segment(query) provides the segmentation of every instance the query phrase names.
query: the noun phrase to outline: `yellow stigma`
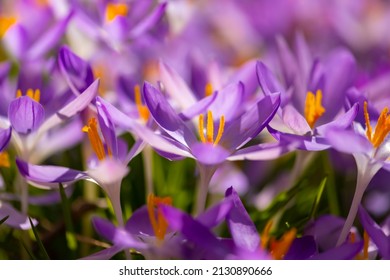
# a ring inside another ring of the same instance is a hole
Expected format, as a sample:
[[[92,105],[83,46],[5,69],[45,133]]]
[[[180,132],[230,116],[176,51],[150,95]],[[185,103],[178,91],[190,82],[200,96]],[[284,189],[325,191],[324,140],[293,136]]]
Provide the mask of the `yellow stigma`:
[[[41,93],[39,89],[36,89],[35,91],[31,89],[28,89],[26,93],[26,96],[30,97],[30,98],[39,103],[40,101],[40,99]],[[22,96],[22,91],[19,89],[18,88],[16,95],[17,99],[18,98]]]
[[[134,87],[135,101],[140,118],[145,122],[147,122],[149,118],[150,113],[147,107],[142,103],[140,86],[138,85],[137,85]]]
[[[211,83],[207,83],[205,87],[205,94],[206,98],[207,96],[211,96],[213,93],[213,88]]]
[[[169,197],[156,197],[152,194],[149,194],[147,200],[147,206],[149,218],[154,232],[157,239],[157,240],[161,241],[164,240],[165,235],[168,228],[168,223],[164,217],[163,214],[160,209],[157,208],[157,214],[156,216],[155,209],[158,205],[172,205],[172,199]]]
[[[11,26],[13,26],[17,21],[16,17],[10,16],[11,17],[4,16],[0,16],[0,38],[2,38]]]
[[[0,167],[10,168],[8,167],[10,167],[9,156],[7,152],[0,152]]]
[[[100,161],[104,160],[106,157],[105,149],[102,141],[99,135],[97,127],[97,122],[96,118],[91,118],[88,123],[88,125],[84,126],[82,129],[82,131],[88,134],[88,137],[91,144],[92,148],[94,151],[99,160]],[[112,156],[110,149],[108,149],[108,156]]]
[[[225,118],[223,114],[220,118],[220,119],[217,136],[216,137],[214,141],[214,125],[212,113],[211,111],[208,111],[207,116],[206,133],[206,137],[204,134],[204,116],[202,113],[199,117],[199,121],[198,124],[199,124],[198,128],[200,137],[200,140],[204,143],[210,143],[216,145],[219,143],[223,134],[225,122]]]
[[[368,112],[368,106],[366,100],[364,103],[364,114],[366,126],[366,134],[368,139],[372,144],[375,148],[378,148],[384,140],[389,133],[390,131],[390,120],[389,109],[386,107],[383,109],[378,119],[377,124],[376,124],[374,133],[372,133],[372,129]]]
[[[117,16],[127,16],[129,10],[127,5],[123,3],[108,3],[106,9],[106,21],[109,22],[113,21]]]
[[[325,109],[322,105],[322,91],[318,89],[315,96],[311,91],[308,92],[306,96],[304,114],[307,121],[310,127],[313,128],[317,120],[325,113]]]
[[[288,231],[282,236],[280,240],[277,241],[273,239],[271,241],[270,248],[270,252],[274,259],[279,260],[283,259],[285,255],[288,251],[292,243],[296,237],[296,232],[298,231],[294,228],[292,228],[292,229]]]

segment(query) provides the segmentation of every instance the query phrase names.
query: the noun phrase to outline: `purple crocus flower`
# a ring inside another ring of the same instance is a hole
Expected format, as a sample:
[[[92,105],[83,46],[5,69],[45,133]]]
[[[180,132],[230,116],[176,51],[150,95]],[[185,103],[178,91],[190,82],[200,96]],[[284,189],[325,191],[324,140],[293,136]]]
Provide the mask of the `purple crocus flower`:
[[[223,103],[209,105],[206,118],[202,113],[206,108],[203,100],[188,109],[185,113],[179,114],[173,109],[161,92],[149,83],[144,84],[144,98],[151,115],[159,126],[162,134],[156,133],[146,127],[135,124],[129,127],[129,121],[119,119],[119,125],[134,130],[136,134],[169,159],[176,159],[180,157],[195,158],[199,166],[201,177],[201,184],[198,201],[197,212],[203,210],[209,182],[218,166],[226,160],[244,159],[247,154],[259,152],[257,159],[275,158],[276,152],[279,156],[283,149],[275,143],[261,145],[244,149],[240,152],[241,148],[253,138],[258,135],[273,117],[280,103],[280,99],[278,94],[266,96],[257,102],[245,112],[236,116],[234,111],[229,111],[234,105],[230,103],[224,107]],[[226,88],[222,95],[240,95],[243,89],[241,83]],[[190,123],[185,121],[191,116],[196,115],[196,111],[199,115],[197,129]],[[216,110],[211,111],[210,106]]]
[[[111,253],[115,250],[119,251],[125,248],[131,248],[139,250],[146,258],[169,258],[204,259],[214,259],[237,258],[237,254],[240,252],[239,258],[251,258],[255,257],[264,259],[264,255],[249,251],[243,248],[240,249],[227,240],[218,238],[211,230],[223,222],[233,206],[233,199],[227,198],[216,204],[208,209],[203,213],[194,218],[178,209],[170,206],[169,198],[158,198],[150,196],[148,200],[148,204],[135,211],[126,224],[124,228],[115,228],[111,223],[99,218],[94,218],[94,225],[98,232],[113,243],[113,247],[86,258],[94,258],[107,257],[107,253]],[[153,208],[156,203],[157,209]]]
[[[43,8],[41,7],[33,1],[20,1],[19,6],[17,10],[20,15],[14,15],[8,18],[9,26],[5,31],[2,30],[0,34],[6,50],[11,56],[21,62],[36,61],[42,60],[46,54],[56,46],[58,45],[73,15],[72,11],[60,19],[55,19],[53,11],[50,7]]]
[[[364,229],[368,234],[377,247],[378,251],[382,258],[387,260],[390,259],[390,220],[388,217],[385,221],[382,227],[377,224],[369,215],[365,209],[360,205],[358,212],[360,221]]]
[[[50,130],[63,123],[73,117],[86,108],[97,94],[98,81],[95,81],[80,95],[52,115],[45,118],[45,108],[39,103],[40,95],[40,90],[28,90],[24,97],[21,91],[18,91],[17,98],[10,103],[8,113],[8,119],[12,129],[13,133],[11,141],[15,148],[18,152],[19,156],[25,160],[33,160],[36,156],[40,158],[39,154],[40,152],[37,148],[40,142],[47,134]]]
[[[244,206],[240,198],[234,188],[230,187],[225,193],[225,197],[233,200],[233,207],[226,217],[226,221],[228,225],[231,236],[234,243],[242,251],[241,258],[245,258],[245,252],[249,252],[251,256],[262,255],[266,258],[283,259],[307,259],[313,256],[317,251],[316,245],[313,238],[309,237],[300,238],[296,238],[296,230],[292,229],[286,232],[278,242],[274,240],[270,242],[269,232],[271,223],[266,226],[261,237]],[[265,250],[269,242],[270,244],[269,251]]]
[[[281,93],[281,105],[278,115],[281,120],[280,124],[273,122],[271,126],[278,125],[271,130],[276,138],[297,142],[299,149],[313,151],[328,149],[330,145],[323,133],[330,127],[337,127],[344,129],[350,126],[358,111],[358,106],[354,105],[347,112],[343,113],[342,107],[347,89],[352,85],[353,77],[355,70],[355,61],[353,57],[347,50],[337,49],[330,53],[328,57],[321,60],[313,59],[302,36],[296,36],[297,54],[293,54],[284,40],[278,39],[278,45],[280,51],[279,55],[282,66],[282,74],[284,82],[279,81],[263,62],[258,62],[257,67],[258,80],[263,92],[267,95],[276,91]]]
[[[332,145],[336,150],[353,155],[355,159],[357,167],[357,180],[355,193],[349,213],[343,230],[337,244],[341,244],[347,236],[355,218],[364,193],[369,183],[376,173],[382,168],[390,171],[390,163],[388,159],[390,155],[390,145],[388,135],[390,131],[390,118],[388,112],[388,107],[384,108],[378,118],[377,122],[370,121],[370,114],[367,101],[365,101],[363,110],[366,126],[365,130],[360,123],[355,122],[352,130],[342,130],[335,128],[328,130],[326,135]]]
[[[42,185],[51,188],[58,188],[58,183],[62,183],[68,185],[76,181],[84,179],[92,181],[103,188],[112,203],[117,220],[120,225],[123,225],[122,212],[120,202],[120,190],[122,179],[128,174],[129,170],[127,166],[131,159],[138,154],[143,147],[143,141],[137,141],[129,152],[125,143],[118,140],[116,134],[115,127],[107,110],[103,103],[98,98],[96,104],[101,133],[103,134],[104,143],[100,137],[96,118],[91,118],[88,124],[83,129],[88,135],[92,147],[96,155],[89,163],[90,167],[87,171],[81,171],[59,166],[41,166],[30,164],[20,159],[15,160],[21,174],[29,181],[35,184]]]
[[[27,90],[25,97],[19,89],[17,93],[17,98],[10,103],[8,114],[8,120],[4,120],[6,126],[12,126],[12,136],[10,141],[20,158],[26,161],[33,162],[39,162],[44,158],[59,150],[67,147],[79,140],[70,133],[75,128],[74,124],[77,126],[77,122],[65,127],[61,128],[57,131],[58,135],[65,132],[64,136],[57,138],[55,132],[53,136],[51,133],[66,121],[72,121],[73,117],[86,108],[97,94],[98,81],[94,81],[84,92],[50,116],[45,119],[45,111],[43,107],[39,102],[40,96],[40,90]],[[27,185],[21,186],[22,213],[27,213],[28,201]],[[20,184],[25,183],[22,179]],[[45,141],[49,141],[44,144]]]
[[[130,9],[130,3],[113,1],[98,1],[96,5],[85,7],[81,1],[73,1],[73,6],[76,11],[75,21],[76,21],[81,30],[85,31],[86,35],[98,43],[103,42],[108,46],[116,50],[123,48],[123,42],[127,42],[134,40],[143,35],[153,28],[160,20],[164,14],[167,3],[163,2],[153,6],[153,1],[147,0],[145,1],[133,1]]]

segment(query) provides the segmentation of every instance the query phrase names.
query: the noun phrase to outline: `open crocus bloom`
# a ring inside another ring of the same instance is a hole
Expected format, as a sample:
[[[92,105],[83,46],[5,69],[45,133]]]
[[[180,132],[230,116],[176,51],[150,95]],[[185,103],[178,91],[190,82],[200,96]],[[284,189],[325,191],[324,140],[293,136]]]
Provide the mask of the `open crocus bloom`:
[[[279,81],[263,62],[259,61],[257,65],[257,73],[260,86],[266,95],[276,91],[281,93],[281,105],[278,114],[280,122],[273,122],[270,126],[275,129],[271,130],[276,138],[297,143],[299,149],[313,151],[328,149],[330,145],[325,136],[325,131],[333,126],[344,130],[349,127],[355,118],[358,111],[358,104],[353,105],[346,113],[342,107],[346,91],[351,87],[356,65],[354,58],[346,49],[335,49],[325,60],[313,59],[308,47],[302,36],[296,36],[297,54],[293,54],[283,39],[278,40],[279,56],[282,67],[283,82]]]
[[[355,193],[347,220],[344,229],[341,234],[338,244],[344,241],[350,229],[358,211],[358,207],[362,199],[364,193],[369,183],[376,173],[382,168],[390,171],[390,164],[389,160],[390,154],[390,144],[388,136],[390,129],[390,118],[388,107],[384,108],[378,118],[377,122],[371,122],[368,109],[368,104],[365,100],[363,109],[365,118],[366,128],[364,129],[360,123],[354,123],[354,130],[342,130],[335,128],[331,129],[326,133],[327,137],[334,148],[342,152],[354,155],[357,166],[357,183]]]
[[[128,174],[129,170],[127,166],[131,159],[139,153],[143,147],[143,141],[137,141],[129,152],[127,146],[118,140],[115,133],[115,127],[112,122],[110,116],[102,103],[97,100],[96,104],[98,111],[98,115],[101,132],[103,136],[104,142],[101,138],[98,130],[98,126],[96,118],[91,118],[88,123],[83,129],[87,134],[96,157],[92,157],[89,170],[81,171],[59,166],[42,166],[30,164],[20,159],[15,160],[22,175],[28,180],[34,184],[42,187],[57,188],[59,183],[67,185],[82,179],[90,180],[102,187],[112,202],[113,208],[119,223],[123,225],[122,212],[120,202],[120,190],[122,179]]]
[[[160,151],[174,155],[194,158],[203,165],[217,165],[223,162],[238,151],[243,146],[259,133],[268,123],[276,112],[280,102],[279,95],[277,94],[263,98],[242,115],[229,121],[225,121],[225,117],[222,107],[217,115],[209,109],[206,117],[203,113],[199,115],[197,129],[184,121],[175,111],[163,96],[161,92],[148,83],[145,83],[144,90],[146,103],[149,109],[151,114],[162,131],[161,135],[143,127],[135,127],[137,134],[155,148]]]
[[[18,9],[6,16],[0,15],[0,36],[9,55],[21,62],[35,61],[35,62],[44,60],[46,55],[55,47],[59,45],[59,43],[66,31],[68,25],[74,13],[71,11],[59,19],[55,18],[54,12],[48,4],[43,7],[33,1],[18,1]]]

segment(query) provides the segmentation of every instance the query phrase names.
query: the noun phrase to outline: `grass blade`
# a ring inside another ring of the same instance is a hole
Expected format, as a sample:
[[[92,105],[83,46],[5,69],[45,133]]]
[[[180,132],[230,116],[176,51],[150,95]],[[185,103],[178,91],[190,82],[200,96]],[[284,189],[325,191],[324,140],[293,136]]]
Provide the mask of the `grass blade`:
[[[64,218],[66,229],[66,238],[68,246],[73,252],[78,249],[77,248],[77,242],[76,238],[74,234],[74,229],[71,215],[71,211],[68,198],[67,197],[63,186],[60,182],[59,187],[60,193]]]
[[[40,238],[39,237],[38,233],[30,217],[29,218],[30,224],[34,235],[37,242],[42,255],[46,260],[50,260],[50,258]]]
[[[311,219],[315,219],[314,218],[317,212],[319,205],[324,189],[326,185],[327,179],[327,177],[325,177],[321,182],[315,199],[313,205],[312,210],[310,216]]]
[[[0,225],[4,223],[9,217],[9,215],[0,220]]]
[[[22,239],[19,239],[20,242],[22,246],[28,254],[32,260],[37,260],[37,259],[33,254],[28,248],[27,246]]]

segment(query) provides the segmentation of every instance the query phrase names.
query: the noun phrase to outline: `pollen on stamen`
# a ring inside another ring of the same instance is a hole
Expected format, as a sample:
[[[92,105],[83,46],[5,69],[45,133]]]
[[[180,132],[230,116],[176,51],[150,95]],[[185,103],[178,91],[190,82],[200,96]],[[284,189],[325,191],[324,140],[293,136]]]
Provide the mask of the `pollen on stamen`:
[[[82,129],[82,131],[88,134],[88,137],[91,144],[92,148],[94,151],[99,160],[100,161],[104,160],[106,156],[103,143],[99,135],[97,128],[97,122],[96,118],[91,118],[88,123],[88,125],[84,126]]]
[[[304,113],[305,117],[306,120],[311,128],[313,128],[317,120],[325,113],[325,109],[322,105],[322,92],[321,90],[317,90],[315,95],[311,92],[309,91],[306,96]]]
[[[210,111],[208,111],[207,116],[207,127],[206,132],[207,142],[209,143],[213,143],[214,133],[214,126],[212,112]]]
[[[212,113],[210,110],[207,114],[206,133],[204,133],[204,115],[202,114],[199,115],[198,128],[200,139],[202,143],[208,143],[216,145],[219,143],[222,137],[224,130],[225,122],[225,118],[223,114],[220,118],[220,120],[217,135],[214,141],[214,123]]]
[[[366,100],[364,103],[364,114],[366,126],[366,133],[368,140],[373,144],[374,148],[378,148],[390,132],[390,120],[389,109],[386,107],[383,109],[377,121],[374,132],[372,132],[372,127],[371,127],[369,115],[367,107],[368,107]]]
[[[33,100],[39,103],[40,102],[40,98],[41,94],[40,89],[34,89],[36,90],[30,89],[29,88],[26,92],[26,96],[27,96]],[[22,96],[23,95],[21,90],[19,88],[16,93],[16,98],[18,98]]]

